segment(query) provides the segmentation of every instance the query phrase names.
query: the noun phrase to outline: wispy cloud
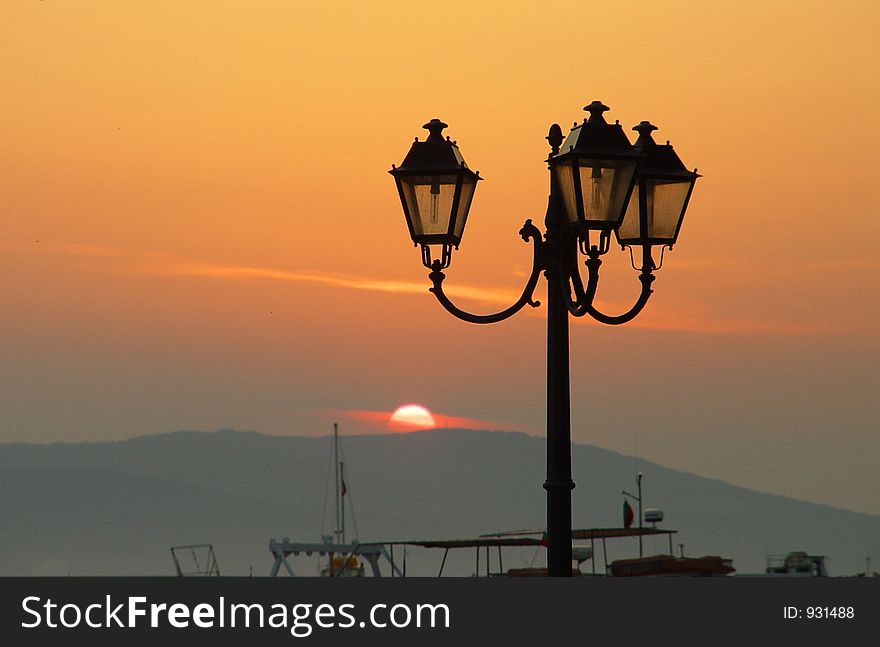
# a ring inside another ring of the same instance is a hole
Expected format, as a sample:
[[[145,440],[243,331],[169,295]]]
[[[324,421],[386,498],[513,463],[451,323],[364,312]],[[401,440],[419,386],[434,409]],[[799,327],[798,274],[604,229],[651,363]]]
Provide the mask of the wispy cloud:
[[[317,411],[318,415],[343,418],[357,422],[361,428],[361,433],[416,431],[417,427],[406,429],[402,427],[388,425],[394,411],[356,410]],[[516,423],[494,421],[448,415],[443,413],[431,412],[437,428],[516,431],[533,434],[540,433],[536,430]]]
[[[312,271],[297,271],[242,265],[232,265],[203,262],[171,255],[129,249],[77,243],[49,243],[45,247],[61,253],[73,255],[118,260],[127,270],[147,274],[170,276],[191,276],[218,279],[245,280],[267,280],[328,285],[343,288],[399,294],[425,294],[430,283],[387,279]],[[446,294],[452,297],[493,304],[508,304],[519,298],[519,294],[508,290],[462,285],[443,286]]]
[[[111,260],[116,270],[171,277],[184,276],[221,280],[263,280],[322,285],[340,288],[398,294],[426,294],[428,281],[420,282],[310,271],[303,271],[203,262],[169,254],[77,243],[46,243],[41,249],[77,256]],[[663,309],[653,309],[629,323],[628,327],[643,329],[743,335],[811,336],[857,334],[876,334],[875,330],[850,324],[777,320],[770,318],[729,316],[714,310],[711,304],[693,303],[665,304]],[[717,271],[727,268],[742,279],[744,274],[766,281],[769,274],[813,270],[836,272],[859,270],[880,270],[880,259],[851,259],[807,260],[797,265],[765,263],[744,265],[731,260],[698,260],[679,262],[682,271]],[[519,293],[509,290],[451,283],[443,287],[449,297],[505,307],[519,298]],[[597,308],[612,313],[625,311],[629,305],[597,301]],[[526,308],[525,312],[535,316],[543,316],[543,311]],[[577,323],[593,322],[587,316]]]
[[[204,263],[186,262],[185,263],[165,264],[142,268],[146,272],[157,274],[184,276],[199,276],[211,278],[246,279],[265,279],[301,283],[321,284],[344,288],[400,294],[405,293],[425,293],[428,289],[428,282],[418,282],[375,279],[371,277],[269,269],[249,266],[230,266]],[[450,286],[444,290],[451,296],[489,303],[503,303],[509,300],[514,300],[519,296],[500,290],[468,286]]]
[[[822,323],[812,323],[779,321],[740,317],[723,316],[705,309],[680,307],[678,308],[654,309],[634,320],[629,326],[648,330],[689,332],[713,334],[758,336],[781,336],[792,337],[855,334],[863,332],[855,328],[841,325],[830,325]]]
[[[748,280],[757,279],[765,282],[768,277],[777,277],[801,274],[805,272],[818,271],[827,272],[880,271],[880,258],[856,257],[858,258],[833,258],[789,260],[772,259],[692,258],[674,259],[676,270],[683,272],[723,272],[727,275]]]

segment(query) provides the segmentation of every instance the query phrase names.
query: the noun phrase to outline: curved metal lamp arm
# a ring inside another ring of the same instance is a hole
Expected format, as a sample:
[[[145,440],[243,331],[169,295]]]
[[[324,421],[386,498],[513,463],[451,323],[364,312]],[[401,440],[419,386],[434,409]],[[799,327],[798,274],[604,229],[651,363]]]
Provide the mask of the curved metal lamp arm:
[[[449,312],[458,318],[470,323],[481,324],[487,324],[500,322],[514,315],[526,305],[538,307],[541,303],[532,299],[542,268],[541,257],[541,233],[532,223],[530,219],[525,222],[519,233],[524,241],[533,240],[533,269],[520,297],[513,305],[502,311],[487,315],[476,315],[462,310],[453,304],[443,291],[442,283],[445,278],[440,261],[434,261],[429,277],[433,284],[429,291],[433,293],[442,306]]]
[[[577,249],[573,245],[566,254],[566,264],[564,270],[563,299],[570,313],[576,317],[581,317],[587,313],[589,305],[593,302],[598,284],[598,271],[602,261],[598,256],[602,255],[594,245],[588,252],[589,258],[585,263],[589,270],[587,287],[584,287],[577,265]],[[574,292],[574,299],[571,297]]]
[[[568,289],[564,289],[564,298],[569,310],[573,316],[580,317],[588,314],[594,319],[602,323],[610,325],[619,325],[629,322],[639,314],[647,303],[653,291],[651,285],[655,278],[653,274],[654,265],[650,252],[650,246],[643,246],[643,265],[639,278],[642,286],[640,294],[634,305],[625,313],[614,316],[605,314],[593,306],[593,301],[597,290],[599,274],[599,268],[602,262],[598,250],[594,247],[588,252],[589,258],[586,262],[589,273],[588,283],[585,290],[579,274],[576,270],[569,273],[569,278],[574,289],[576,300],[572,301]]]
[[[647,303],[653,291],[650,287],[655,277],[648,271],[643,270],[639,277],[642,287],[641,292],[635,304],[625,313],[615,316],[611,316],[603,313],[593,307],[592,303],[588,304],[585,310],[592,318],[602,323],[610,325],[618,325],[626,323],[630,321],[638,315]]]

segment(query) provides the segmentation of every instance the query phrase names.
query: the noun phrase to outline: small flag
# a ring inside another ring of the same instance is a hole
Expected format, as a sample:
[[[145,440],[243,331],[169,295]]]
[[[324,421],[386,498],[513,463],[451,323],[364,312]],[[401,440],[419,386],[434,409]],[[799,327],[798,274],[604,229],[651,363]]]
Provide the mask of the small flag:
[[[341,496],[345,496],[347,492],[347,487],[343,477],[342,479],[341,477]]]
[[[548,547],[549,545],[549,538],[547,530],[545,529],[542,534],[540,541],[540,544],[544,547]]]
[[[631,527],[634,520],[634,513],[632,508],[629,504],[628,501],[624,500],[623,507],[623,519],[624,527],[628,529]]]

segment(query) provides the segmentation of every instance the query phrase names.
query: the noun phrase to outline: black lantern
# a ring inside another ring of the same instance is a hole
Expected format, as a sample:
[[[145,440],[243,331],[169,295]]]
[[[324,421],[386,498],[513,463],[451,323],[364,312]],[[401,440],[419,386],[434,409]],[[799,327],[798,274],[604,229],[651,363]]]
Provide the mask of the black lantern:
[[[458,248],[477,183],[482,178],[468,168],[455,142],[443,137],[440,132],[448,126],[437,118],[422,126],[430,132],[428,138],[423,143],[416,139],[400,167],[392,167],[391,173],[395,179],[412,240],[415,244],[423,246],[423,262],[431,267],[429,245],[442,245],[442,265],[447,266],[451,256],[452,247]]]
[[[619,226],[624,214],[633,186],[639,156],[619,124],[608,124],[601,113],[610,109],[597,100],[584,108],[591,116],[582,123],[575,125],[562,145],[559,153],[549,159],[549,164],[570,226],[585,230],[609,231]]]
[[[669,143],[658,145],[650,133],[658,128],[645,120],[632,129],[640,133],[634,148],[644,155],[638,171],[638,178],[622,223],[616,233],[620,246],[653,245],[665,245],[671,248],[676,241],[694,184],[699,175],[696,171],[688,171]]]

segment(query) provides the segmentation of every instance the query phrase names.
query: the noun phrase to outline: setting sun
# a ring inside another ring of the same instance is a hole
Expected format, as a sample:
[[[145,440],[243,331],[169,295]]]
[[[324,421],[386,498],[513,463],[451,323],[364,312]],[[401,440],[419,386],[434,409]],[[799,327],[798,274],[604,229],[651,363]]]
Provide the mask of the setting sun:
[[[396,431],[407,431],[419,429],[429,429],[437,426],[433,416],[426,408],[419,405],[409,404],[400,407],[394,411],[389,420],[389,428]]]

